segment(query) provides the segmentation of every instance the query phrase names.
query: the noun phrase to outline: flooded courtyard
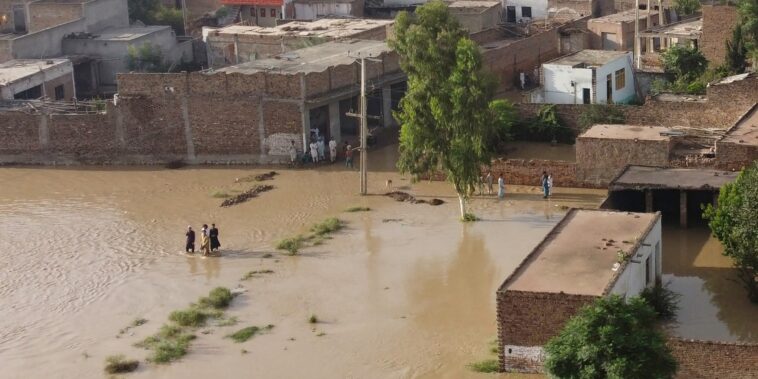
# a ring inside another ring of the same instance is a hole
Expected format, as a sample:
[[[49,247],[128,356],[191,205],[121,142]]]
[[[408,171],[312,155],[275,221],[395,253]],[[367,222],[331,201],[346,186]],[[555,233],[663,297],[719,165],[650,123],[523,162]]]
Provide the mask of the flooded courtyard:
[[[215,193],[239,193],[255,184],[238,179],[266,171],[237,168],[139,169],[86,169],[0,168],[0,225],[8,235],[0,243],[0,313],[0,359],[3,363],[3,377],[90,377],[100,375],[106,355],[121,354],[144,361],[147,352],[132,345],[158,330],[171,311],[184,307],[216,286],[244,287],[246,292],[235,299],[227,314],[239,318],[238,326],[200,328],[187,356],[171,365],[143,365],[131,376],[147,378],[233,376],[243,372],[259,377],[452,378],[482,376],[465,368],[471,362],[494,358],[488,349],[496,334],[494,302],[497,286],[565,213],[565,206],[596,207],[605,191],[557,189],[554,200],[543,201],[537,188],[510,186],[505,202],[488,197],[475,198],[470,206],[484,221],[466,225],[459,222],[454,194],[447,183],[412,183],[389,171],[370,175],[370,196],[357,196],[358,174],[330,167],[323,170],[284,170],[270,183],[276,188],[246,203],[223,209]],[[308,226],[333,215],[345,220],[348,227],[320,246],[306,249],[296,256],[286,256],[271,248],[278,239],[307,231]],[[215,222],[220,228],[223,254],[219,257],[191,256],[182,252],[185,226]],[[383,196],[387,179],[420,198],[443,198],[443,206],[399,203]],[[274,329],[240,345],[223,337],[245,326],[275,324]],[[248,270],[274,270],[274,274],[241,281]],[[135,318],[145,318],[149,322],[119,335]],[[371,212],[345,213],[349,206],[370,206]],[[318,316],[319,324],[307,323],[311,314]]]

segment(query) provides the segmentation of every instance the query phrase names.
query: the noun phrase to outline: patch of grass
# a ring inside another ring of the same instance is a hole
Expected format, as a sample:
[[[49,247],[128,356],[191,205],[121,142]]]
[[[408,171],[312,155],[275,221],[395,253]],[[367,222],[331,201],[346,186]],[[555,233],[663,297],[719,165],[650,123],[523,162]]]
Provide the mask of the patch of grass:
[[[237,325],[238,321],[237,317],[233,316],[231,317],[220,320],[217,324],[217,326],[222,327]]]
[[[187,309],[174,311],[169,315],[169,319],[177,323],[178,325],[186,327],[199,327],[204,326],[209,315],[196,307],[192,307]]]
[[[314,324],[319,322],[318,317],[314,314],[313,314],[309,317],[308,321],[309,323]]]
[[[371,211],[371,208],[369,207],[354,206],[356,207],[351,207],[345,210],[347,212],[366,212]]]
[[[134,320],[131,325],[133,327],[137,327],[143,325],[148,322],[148,320],[143,318],[138,318]]]
[[[305,238],[300,235],[293,237],[284,239],[279,241],[275,247],[279,250],[283,250],[287,251],[291,255],[295,255],[304,246]]]
[[[199,299],[198,304],[199,306],[204,308],[223,309],[229,306],[233,298],[231,291],[227,288],[223,287],[218,287],[211,290],[208,297],[203,297]]]
[[[265,270],[256,270],[250,271],[243,276],[240,280],[245,281],[243,280],[248,280],[262,274],[271,274],[275,271],[268,269]]]
[[[338,231],[343,228],[344,225],[340,219],[333,217],[327,219],[320,223],[316,224],[312,226],[311,231],[317,236],[323,236]]]
[[[465,213],[461,220],[464,222],[474,222],[479,220],[479,218],[475,215],[471,213]]]
[[[153,351],[151,355],[148,359],[152,362],[159,363],[166,363],[177,360],[187,354],[189,346],[191,340],[195,338],[193,335],[181,335],[180,337],[175,339],[163,340],[154,345],[152,349]]]
[[[261,257],[264,258],[272,258],[273,256],[274,255],[270,253],[266,253]]]
[[[211,196],[214,198],[227,198],[231,196],[227,192],[223,191],[215,191],[211,193]]]
[[[106,361],[105,371],[110,374],[125,373],[134,371],[138,368],[139,364],[138,360],[131,359],[127,359],[124,355],[117,355],[113,356],[107,356]]]
[[[489,350],[492,354],[499,355],[500,351],[499,344],[497,339],[495,339],[491,341],[490,340],[489,347],[490,345]]]
[[[484,373],[495,373],[499,372],[499,363],[497,359],[489,359],[481,361],[470,363],[467,367],[471,370],[475,372]]]
[[[326,334],[326,333],[322,331],[318,333],[317,332],[316,336],[319,337],[325,336]]]
[[[252,326],[241,329],[234,333],[227,336],[233,340],[237,343],[241,343],[246,341],[254,336],[260,332],[269,330],[273,328],[273,325],[270,324],[264,327]]]

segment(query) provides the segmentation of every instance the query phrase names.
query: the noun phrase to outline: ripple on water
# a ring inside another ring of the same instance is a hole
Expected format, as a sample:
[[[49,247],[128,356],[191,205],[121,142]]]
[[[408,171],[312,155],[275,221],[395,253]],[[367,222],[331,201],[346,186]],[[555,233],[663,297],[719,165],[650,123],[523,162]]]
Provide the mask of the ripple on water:
[[[158,251],[137,224],[124,217],[123,213],[106,205],[87,202],[69,201],[65,202],[20,202],[0,205],[0,227],[3,236],[0,240],[0,354],[22,357],[78,346],[76,336],[63,321],[71,319],[70,315],[103,297],[110,288],[124,281],[127,275],[157,257]]]

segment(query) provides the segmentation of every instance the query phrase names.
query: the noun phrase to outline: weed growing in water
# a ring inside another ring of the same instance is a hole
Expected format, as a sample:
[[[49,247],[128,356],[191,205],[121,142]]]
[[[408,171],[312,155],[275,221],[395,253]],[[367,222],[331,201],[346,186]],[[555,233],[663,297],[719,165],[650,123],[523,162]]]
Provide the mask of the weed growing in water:
[[[317,236],[322,236],[330,234],[334,232],[338,231],[343,228],[344,224],[337,218],[332,217],[327,219],[320,223],[316,224],[312,226],[311,231]]]
[[[238,321],[237,317],[233,316],[228,318],[222,319],[217,323],[217,326],[222,327],[237,325]]]
[[[132,359],[128,359],[123,355],[117,355],[113,356],[106,357],[106,362],[105,371],[110,374],[125,373],[131,372],[136,370],[139,365],[139,361]]]
[[[666,286],[657,285],[651,288],[647,288],[643,290],[640,296],[655,310],[659,319],[664,320],[672,320],[676,318],[676,314],[679,309],[678,303],[681,295],[672,291]]]
[[[250,271],[247,273],[240,279],[241,281],[248,280],[262,274],[271,274],[275,271],[268,269],[264,270],[258,270]]]
[[[278,242],[276,246],[277,250],[283,250],[287,251],[291,255],[295,255],[303,247],[305,240],[304,236],[298,235],[299,236],[284,239]]]
[[[192,307],[185,310],[180,310],[174,311],[169,315],[169,319],[177,323],[178,325],[186,327],[199,327],[204,326],[209,315],[202,310]]]
[[[479,218],[475,215],[471,213],[465,213],[461,220],[464,222],[474,222],[479,220]]]
[[[205,308],[223,309],[227,307],[231,302],[233,298],[231,291],[227,288],[221,287],[217,287],[210,292],[208,297],[202,297],[198,302],[198,306]]]
[[[488,359],[482,361],[471,363],[467,366],[470,370],[481,373],[495,373],[499,372],[499,363],[497,359]]]
[[[241,343],[246,341],[254,336],[260,332],[265,331],[272,329],[275,326],[270,324],[264,327],[252,326],[241,329],[234,333],[227,336],[233,340],[237,343]]]
[[[211,196],[214,198],[227,198],[231,196],[226,192],[222,191],[221,191],[215,191],[211,193]]]
[[[371,208],[367,207],[355,206],[356,207],[351,207],[347,209],[346,208],[346,212],[366,212],[371,211]]]
[[[315,314],[313,314],[309,317],[308,321],[309,323],[314,324],[320,322]]]
[[[138,318],[134,320],[131,325],[133,327],[137,327],[143,325],[148,322],[148,320],[143,318]]]

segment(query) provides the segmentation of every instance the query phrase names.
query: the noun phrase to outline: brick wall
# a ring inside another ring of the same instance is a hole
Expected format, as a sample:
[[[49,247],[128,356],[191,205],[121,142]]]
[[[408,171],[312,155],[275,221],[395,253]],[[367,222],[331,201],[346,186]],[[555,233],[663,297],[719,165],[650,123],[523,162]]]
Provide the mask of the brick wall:
[[[712,378],[727,379],[737,379],[758,378],[758,344],[717,342],[679,339],[671,337],[667,343],[679,365],[677,379],[708,379]]]
[[[738,23],[738,16],[736,7],[732,6],[712,5],[703,5],[701,10],[703,17],[703,21],[702,36],[700,40],[699,47],[710,63],[711,68],[712,67],[722,64],[724,61],[726,51],[725,42],[731,39],[734,26]]]
[[[483,170],[491,170],[496,178],[499,173],[504,173],[506,185],[517,185],[540,186],[542,172],[546,171],[552,175],[554,187],[565,187],[580,188],[584,187],[595,188],[594,183],[584,182],[577,179],[577,165],[573,162],[542,160],[506,159],[493,161],[491,167]]]
[[[576,157],[578,169],[577,176],[581,181],[592,182],[602,185],[607,183],[616,176],[627,165],[662,166],[668,166],[670,154],[673,145],[670,140],[660,141],[617,139],[604,139],[579,137],[576,142]]]
[[[543,63],[559,56],[559,43],[560,39],[558,29],[554,28],[514,42],[500,44],[492,48],[486,47],[483,52],[483,66],[494,75],[498,85],[498,92],[504,92],[515,87],[520,73],[533,74],[534,70]]]
[[[719,169],[728,170],[740,170],[758,159],[758,146],[754,145],[748,145],[731,142],[716,141],[716,165]]]
[[[50,2],[36,3],[33,2],[29,4],[29,16],[30,22],[28,26],[29,32],[31,33],[73,21],[83,17],[83,12],[82,5],[75,3],[54,3]]]
[[[596,297],[592,296],[557,293],[542,293],[519,291],[502,290],[497,292],[497,312],[498,338],[501,354],[499,358],[501,370],[505,371],[526,372],[542,372],[542,358],[541,347],[545,345],[549,339],[558,334],[565,324],[581,307],[594,301]]]
[[[2,135],[2,144],[0,144],[0,155],[6,155],[30,153],[34,153],[40,150],[39,126],[41,116],[33,116],[22,113],[10,112],[6,112],[1,115],[2,121],[0,124],[0,135]]]

